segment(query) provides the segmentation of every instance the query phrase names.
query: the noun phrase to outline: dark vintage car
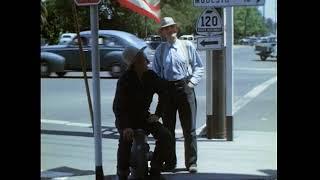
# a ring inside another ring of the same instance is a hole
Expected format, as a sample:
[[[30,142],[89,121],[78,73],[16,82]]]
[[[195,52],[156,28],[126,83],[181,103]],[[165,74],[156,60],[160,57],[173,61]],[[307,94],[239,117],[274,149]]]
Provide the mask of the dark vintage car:
[[[126,32],[114,30],[99,30],[98,35],[99,33],[98,43],[100,59],[100,63],[101,71],[110,71],[113,77],[119,77],[122,72],[127,68],[122,58],[122,53],[125,47],[130,46],[134,46],[138,47],[147,46],[145,41],[132,34]],[[63,76],[69,71],[82,71],[80,59],[79,46],[77,36],[72,41],[65,45],[41,46],[41,76],[49,76],[53,72],[59,76]],[[80,37],[83,45],[83,49],[88,71],[92,71],[91,64],[91,31],[84,31],[80,33]],[[146,48],[145,50],[148,57],[152,55],[149,54],[150,49]]]
[[[161,44],[162,40],[162,38],[158,35],[150,35],[144,39],[145,41],[152,50],[154,50]]]

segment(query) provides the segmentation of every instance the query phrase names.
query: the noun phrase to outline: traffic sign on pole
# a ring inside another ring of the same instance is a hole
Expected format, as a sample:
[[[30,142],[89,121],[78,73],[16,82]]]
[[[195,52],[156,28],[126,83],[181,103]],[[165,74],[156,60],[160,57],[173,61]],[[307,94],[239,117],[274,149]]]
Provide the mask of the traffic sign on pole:
[[[197,23],[196,32],[201,35],[208,36],[220,34],[222,34],[223,30],[223,22],[220,15],[219,14],[214,8],[210,9],[205,9],[202,13],[198,18]]]
[[[221,50],[223,46],[222,42],[223,42],[222,40],[223,36],[219,35],[220,36],[208,37],[198,37],[197,40],[197,49],[202,50],[206,49],[207,50],[216,50],[214,49],[219,50],[217,49]]]
[[[265,4],[265,0],[193,0],[193,5],[196,7],[223,7],[240,6],[261,6]]]
[[[84,6],[97,5],[102,1],[100,0],[74,0],[75,3],[79,6]]]

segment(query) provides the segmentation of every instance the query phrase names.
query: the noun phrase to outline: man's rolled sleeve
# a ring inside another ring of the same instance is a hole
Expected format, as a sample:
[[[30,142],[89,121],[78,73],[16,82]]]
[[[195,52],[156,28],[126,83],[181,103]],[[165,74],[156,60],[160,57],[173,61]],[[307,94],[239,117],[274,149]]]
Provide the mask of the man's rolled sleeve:
[[[190,48],[191,48],[192,59],[191,63],[192,71],[193,73],[191,79],[190,77],[190,82],[194,84],[195,85],[197,85],[200,81],[204,74],[204,69],[203,65],[202,60],[199,54],[196,50],[194,46],[191,44]]]

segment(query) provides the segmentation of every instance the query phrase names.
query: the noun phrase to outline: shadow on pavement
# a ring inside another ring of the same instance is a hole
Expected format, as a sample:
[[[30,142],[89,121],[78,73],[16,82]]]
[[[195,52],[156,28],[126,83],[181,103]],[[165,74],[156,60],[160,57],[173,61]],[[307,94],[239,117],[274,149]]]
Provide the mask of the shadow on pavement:
[[[277,170],[263,169],[265,170],[259,170],[259,171],[264,173],[274,179],[278,178],[277,177]]]
[[[262,62],[277,62],[277,59],[273,58],[268,58],[270,59],[265,59],[267,60],[263,61],[259,59],[255,59],[251,61],[254,61],[259,62],[257,61]]]
[[[60,167],[47,170],[41,172],[41,180],[48,180],[53,178],[64,177],[81,176],[94,175],[95,173],[95,171],[89,170],[84,170],[76,169],[64,166],[62,167]]]
[[[163,174],[163,177],[167,180],[213,180],[274,180],[277,178],[275,177],[270,176],[254,175],[240,174],[220,173],[197,173],[193,174],[187,173],[174,173],[172,174]],[[115,175],[107,175],[109,176],[105,176],[104,180],[118,180],[117,176]]]
[[[49,130],[41,129],[41,134],[55,135],[68,136],[88,137],[94,137],[93,132],[75,131],[55,130]],[[102,138],[113,139],[119,139],[119,134],[116,128],[115,127],[107,126],[102,126]],[[225,142],[225,140],[213,139],[208,139],[205,137],[198,135],[197,137],[197,141],[200,142]],[[176,141],[178,142],[182,141],[181,142],[185,141],[182,135],[176,135]],[[155,139],[153,137],[149,136],[148,135],[148,140],[150,144],[154,144]],[[91,130],[93,129],[91,128],[90,128]]]

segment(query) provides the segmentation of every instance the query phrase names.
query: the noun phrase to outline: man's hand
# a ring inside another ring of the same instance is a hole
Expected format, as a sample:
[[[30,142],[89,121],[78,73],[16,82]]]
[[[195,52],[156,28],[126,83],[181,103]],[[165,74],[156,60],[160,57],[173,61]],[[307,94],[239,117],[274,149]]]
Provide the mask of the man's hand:
[[[132,128],[125,128],[123,131],[123,135],[125,140],[130,141],[132,141],[134,134],[134,132]]]
[[[160,118],[160,117],[154,114],[150,114],[149,118],[148,119],[148,123],[150,123],[157,122]]]
[[[189,81],[187,85],[189,86],[187,87],[193,88],[196,86],[190,81]]]

